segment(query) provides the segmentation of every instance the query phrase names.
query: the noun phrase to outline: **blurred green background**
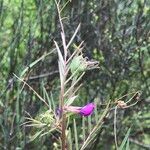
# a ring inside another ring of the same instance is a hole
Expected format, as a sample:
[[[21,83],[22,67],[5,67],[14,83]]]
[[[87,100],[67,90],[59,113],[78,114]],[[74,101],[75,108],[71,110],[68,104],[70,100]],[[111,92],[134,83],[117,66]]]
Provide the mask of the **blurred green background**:
[[[119,124],[117,136],[121,142],[127,130],[131,125],[130,144],[132,150],[150,149],[150,58],[150,0],[70,0],[72,1],[61,0],[61,8],[66,7],[61,11],[65,28],[66,38],[69,41],[79,23],[81,23],[81,27],[74,41],[77,45],[84,40],[84,55],[90,59],[96,59],[100,64],[100,68],[93,71],[88,71],[82,80],[83,84],[79,94],[80,98],[76,105],[82,105],[95,99],[98,101],[98,105],[103,104],[107,104],[108,100],[113,100],[126,94],[140,90],[142,94],[137,105],[119,113],[118,124]],[[14,77],[13,73],[20,77],[24,77],[29,85],[33,87],[42,97],[43,95],[43,88],[46,89],[50,97],[53,93],[53,98],[56,104],[58,103],[59,91],[59,78],[57,60],[57,53],[47,54],[52,51],[55,47],[53,40],[55,40],[61,45],[60,31],[61,31],[56,8],[54,0],[0,0],[0,149],[12,150],[29,149],[38,149],[40,150],[53,149],[53,144],[55,140],[52,136],[47,136],[40,140],[40,145],[38,140],[30,142],[29,137],[33,130],[20,125],[24,123],[26,112],[30,113],[33,117],[37,116],[44,105],[29,88],[25,87]],[[105,150],[114,149],[113,122],[112,124],[113,114],[104,125],[104,130],[97,135],[95,142],[90,149],[100,149]]]

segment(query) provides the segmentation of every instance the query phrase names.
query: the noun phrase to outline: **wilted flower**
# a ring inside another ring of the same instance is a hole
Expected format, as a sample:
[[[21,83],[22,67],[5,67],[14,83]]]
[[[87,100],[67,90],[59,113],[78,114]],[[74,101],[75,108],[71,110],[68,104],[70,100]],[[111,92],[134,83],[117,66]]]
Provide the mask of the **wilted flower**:
[[[117,106],[121,108],[125,108],[127,105],[124,101],[120,100],[118,101],[117,102]]]
[[[82,107],[72,106],[67,106],[65,107],[65,111],[70,112],[77,113],[81,115],[82,116],[88,116],[92,114],[95,108],[95,104],[94,103],[90,103]]]
[[[58,116],[60,118],[62,111],[58,106],[55,111],[56,116]]]

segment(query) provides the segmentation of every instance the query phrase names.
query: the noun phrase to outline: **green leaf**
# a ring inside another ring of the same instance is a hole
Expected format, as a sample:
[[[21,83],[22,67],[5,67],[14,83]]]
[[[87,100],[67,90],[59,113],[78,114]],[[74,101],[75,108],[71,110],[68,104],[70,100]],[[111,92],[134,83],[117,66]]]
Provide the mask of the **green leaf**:
[[[0,101],[0,106],[3,107],[4,107],[4,105],[2,101]]]
[[[121,144],[119,148],[119,150],[123,150],[123,149],[125,145],[128,140],[131,129],[132,128],[129,128]]]
[[[78,96],[74,96],[70,98],[66,101],[65,105],[66,104],[68,106],[72,104],[77,97]]]
[[[79,150],[79,148],[78,144],[79,146],[78,141],[78,137],[76,124],[75,118],[73,121],[74,121],[74,127],[73,125],[74,129],[75,142],[75,146],[76,150]]]
[[[69,143],[69,150],[72,150],[72,144],[73,146],[72,140],[71,129],[69,127],[69,135],[68,139]]]
[[[23,70],[20,76],[20,77],[24,77],[22,76],[30,69],[34,66],[39,62],[45,58],[47,56],[51,54],[55,51],[55,49],[50,52],[43,55],[38,59],[33,62],[27,67]]]
[[[30,137],[30,141],[34,141],[36,138],[40,136],[40,135],[44,130],[45,129],[42,130],[38,132],[37,131],[35,135]]]
[[[126,146],[126,150],[130,150],[129,144],[129,140],[128,138]]]

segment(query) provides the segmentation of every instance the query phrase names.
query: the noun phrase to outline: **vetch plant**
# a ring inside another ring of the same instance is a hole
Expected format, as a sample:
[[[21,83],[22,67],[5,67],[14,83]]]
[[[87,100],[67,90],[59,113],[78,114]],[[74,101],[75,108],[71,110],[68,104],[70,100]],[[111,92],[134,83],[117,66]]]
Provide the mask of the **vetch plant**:
[[[94,113],[94,109],[97,112],[96,103],[92,102],[84,105],[85,106],[74,106],[74,102],[79,96],[77,92],[80,88],[82,84],[79,84],[79,82],[82,78],[86,71],[92,69],[99,68],[97,61],[90,60],[89,61],[87,57],[83,57],[82,51],[83,47],[83,42],[80,43],[75,49],[73,53],[68,49],[73,45],[71,45],[74,39],[80,28],[80,24],[79,24],[70,40],[67,42],[64,28],[62,20],[61,13],[62,9],[60,7],[59,3],[56,2],[61,29],[61,37],[63,48],[62,50],[56,41],[54,41],[56,48],[58,56],[58,64],[60,81],[59,104],[58,108],[54,105],[56,104],[53,96],[50,98],[47,96],[48,94],[44,88],[44,94],[47,99],[42,97],[31,87],[23,80],[17,77],[19,79],[30,88],[47,107],[47,110],[39,114],[35,119],[30,116],[26,118],[28,120],[23,124],[30,127],[38,128],[34,136],[33,134],[31,141],[38,137],[42,137],[48,134],[53,134],[58,133],[57,144],[54,144],[55,147],[59,145],[59,149],[65,150],[67,149],[71,150],[74,145],[77,149],[83,150],[87,148],[97,135],[97,134],[101,129],[104,123],[104,119],[107,118],[111,109],[110,106],[110,101],[106,104],[106,108],[102,112],[99,117],[97,113]],[[82,128],[83,132],[82,137],[79,137],[83,140],[79,142],[78,135],[76,119],[73,115],[73,129],[69,127],[70,113],[81,116],[82,118]],[[126,108],[131,107],[126,104],[132,100],[132,97],[127,103],[119,99],[115,104],[114,126],[115,140],[117,150],[118,146],[116,135],[116,119],[117,107],[122,109]],[[74,131],[74,136],[75,142],[74,144],[71,137],[72,130]],[[85,122],[86,118],[88,122],[88,127],[86,127]],[[88,135],[84,134],[86,129],[88,129]]]
[[[27,127],[32,127],[38,130],[35,130],[35,134],[31,136],[31,140],[29,141],[32,141],[39,137],[41,138],[42,137],[49,134],[53,134],[57,132],[61,137],[61,142],[57,143],[57,145],[62,145],[59,147],[63,150],[68,149],[68,147],[70,147],[69,141],[67,137],[68,136],[66,133],[71,130],[68,127],[67,123],[70,115],[67,114],[71,114],[70,113],[78,115],[78,114],[82,117],[87,117],[93,114],[94,110],[96,106],[94,102],[86,104],[83,106],[73,106],[73,102],[77,99],[78,95],[77,94],[78,91],[81,86],[81,84],[77,85],[85,73],[86,70],[98,68],[98,62],[96,61],[90,61],[86,58],[83,57],[82,52],[82,47],[81,47],[83,43],[81,43],[69,57],[68,54],[69,50],[68,49],[75,36],[75,35],[79,29],[80,25],[77,28],[74,35],[73,36],[70,40],[68,44],[64,44],[66,43],[65,39],[65,35],[62,22],[60,17],[60,22],[62,29],[61,36],[64,50],[62,55],[62,53],[56,41],[54,41],[57,50],[58,56],[58,63],[60,79],[60,86],[59,107],[57,108],[51,104],[55,104],[55,100],[54,102],[53,98],[45,100],[45,98],[43,98],[27,83],[22,79],[18,77],[15,74],[15,76],[32,90],[36,95],[45,105],[48,109],[46,111],[42,112],[36,117],[34,118],[28,113],[26,114],[30,117],[26,117],[26,122],[22,124],[26,126]],[[48,95],[47,91],[44,88],[45,94],[43,95]],[[59,13],[59,9],[58,7],[58,11]],[[70,131],[69,134],[71,134]]]
[[[97,62],[92,62],[88,61],[82,56],[81,52],[77,52],[80,51],[77,49],[67,60],[68,54],[68,45],[66,45],[65,36],[64,30],[62,26],[62,31],[61,35],[64,49],[64,57],[62,54],[58,45],[56,41],[54,41],[57,49],[59,59],[58,62],[60,77],[61,86],[60,93],[60,100],[59,104],[60,120],[59,120],[61,128],[61,133],[62,149],[64,150],[67,148],[66,133],[65,135],[66,130],[66,126],[67,118],[66,116],[67,112],[71,112],[80,114],[82,116],[87,116],[91,115],[94,110],[95,106],[93,103],[90,103],[82,107],[73,106],[71,105],[75,99],[74,95],[75,96],[78,89],[76,86],[88,68],[92,69],[97,67]],[[68,99],[69,104],[65,103],[65,100]],[[60,24],[62,25],[62,23],[60,18]],[[70,84],[69,88],[66,87],[68,87],[67,84]],[[59,13],[59,9],[58,7],[58,11]],[[70,75],[69,77],[69,73],[71,73]]]
[[[61,144],[60,148],[63,150],[68,149],[70,146],[67,136],[67,131],[70,131],[67,124],[69,117],[68,115],[70,112],[74,114],[80,114],[80,116],[86,117],[91,115],[94,111],[95,107],[95,103],[88,103],[81,107],[82,106],[73,106],[73,104],[74,100],[78,97],[77,93],[79,89],[81,86],[81,84],[78,84],[81,79],[85,73],[86,70],[98,68],[98,62],[96,61],[90,61],[86,58],[84,58],[82,52],[82,48],[83,42],[78,46],[76,46],[76,48],[72,54],[69,50],[69,48],[71,45],[80,27],[80,23],[78,26],[76,30],[68,43],[66,42],[66,38],[61,16],[60,13],[61,12],[60,8],[59,3],[56,2],[60,24],[61,26],[61,36],[63,48],[63,53],[60,49],[57,42],[55,40],[54,42],[57,50],[58,56],[58,64],[60,80],[60,89],[59,102],[59,106],[56,110],[55,102],[52,97],[52,99],[45,100],[45,98],[43,98],[31,87],[22,79],[21,79],[15,75],[15,76],[31,89],[46,106],[47,106],[48,110],[40,114],[35,119],[30,116],[26,117],[26,122],[22,125],[25,125],[31,127],[37,128],[36,134],[31,137],[31,141],[38,137],[42,137],[48,134],[53,134],[56,132],[60,134],[61,136],[61,142],[57,145]],[[45,95],[49,95],[45,89],[44,90]],[[75,126],[74,129],[76,129]]]

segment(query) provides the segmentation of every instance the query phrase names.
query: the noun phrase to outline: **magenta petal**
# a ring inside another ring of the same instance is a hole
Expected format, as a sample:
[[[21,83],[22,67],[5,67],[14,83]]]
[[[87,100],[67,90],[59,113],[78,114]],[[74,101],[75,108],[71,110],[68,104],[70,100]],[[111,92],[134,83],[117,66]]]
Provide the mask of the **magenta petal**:
[[[80,114],[83,116],[88,116],[92,114],[95,108],[95,107],[94,103],[90,103],[86,105],[80,109]]]

